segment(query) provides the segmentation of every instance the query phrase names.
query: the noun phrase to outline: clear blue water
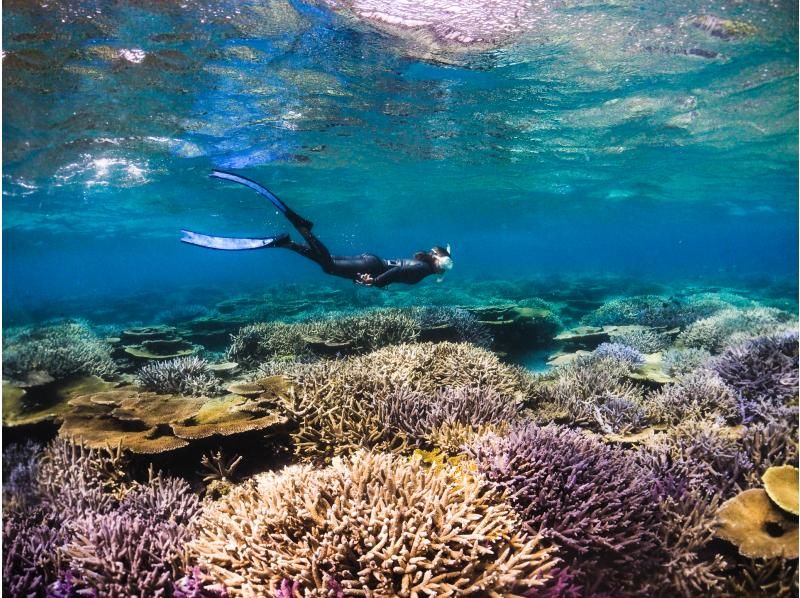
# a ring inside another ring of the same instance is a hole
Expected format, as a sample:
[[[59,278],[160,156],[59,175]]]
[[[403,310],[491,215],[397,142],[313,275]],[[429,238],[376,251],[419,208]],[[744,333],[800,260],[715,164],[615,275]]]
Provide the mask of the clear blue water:
[[[308,219],[335,254],[370,252],[397,258],[436,244],[452,243],[456,266],[446,284],[468,279],[610,274],[674,284],[782,281],[792,296],[798,267],[797,6],[792,2],[552,2],[530,31],[504,47],[445,63],[427,60],[390,36],[316,6],[299,2],[82,2],[14,0],[3,4],[3,305],[6,318],[20,321],[33,314],[64,315],[65,305],[107,306],[149,290],[166,301],[183,288],[199,303],[208,289],[226,293],[297,281],[348,286],[347,281],[325,279],[317,266],[280,249],[233,254],[212,252],[178,243],[181,227],[224,235],[268,235],[289,229],[270,205],[245,188],[207,178],[211,168],[231,169],[262,182]],[[726,41],[692,25],[689,18],[707,13],[754,25],[754,34]]]

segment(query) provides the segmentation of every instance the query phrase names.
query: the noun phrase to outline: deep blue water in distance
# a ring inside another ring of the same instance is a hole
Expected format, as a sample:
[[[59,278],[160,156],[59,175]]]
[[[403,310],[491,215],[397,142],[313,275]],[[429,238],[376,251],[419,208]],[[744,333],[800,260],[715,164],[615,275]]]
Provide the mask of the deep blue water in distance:
[[[181,227],[221,235],[263,236],[291,230],[270,204],[247,189],[206,177],[212,168],[229,169],[260,181],[310,220],[334,254],[370,252],[399,258],[436,244],[451,244],[456,265],[444,285],[463,279],[598,274],[638,277],[667,284],[782,281],[795,289],[798,266],[797,7],[792,2],[555,3],[536,28],[509,46],[448,65],[418,59],[392,38],[302,2],[115,2],[5,2],[3,18],[3,307],[6,318],[19,319],[44,305],[55,316],[66,299],[105,305],[143,291],[214,287],[230,293],[293,281],[327,281],[317,266],[281,249],[222,254],[178,243]],[[688,18],[704,14],[720,15],[756,26],[755,34],[725,41],[691,25]],[[717,54],[707,59],[687,52],[698,48]]]

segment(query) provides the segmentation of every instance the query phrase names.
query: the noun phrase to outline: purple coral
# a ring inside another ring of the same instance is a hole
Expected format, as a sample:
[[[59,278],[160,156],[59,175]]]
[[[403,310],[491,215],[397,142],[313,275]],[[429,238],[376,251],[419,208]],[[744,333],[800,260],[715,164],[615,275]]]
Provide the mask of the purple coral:
[[[659,513],[653,490],[653,479],[647,470],[637,465],[621,450],[603,444],[578,432],[554,426],[540,427],[527,424],[514,427],[506,438],[489,434],[469,448],[480,470],[499,490],[507,492],[527,531],[541,534],[551,539],[562,549],[559,554],[588,590],[618,593],[630,588],[660,563],[661,555],[657,540]]]
[[[771,408],[779,410],[791,399],[797,396],[798,382],[798,331],[789,331],[778,335],[759,337],[730,348],[711,362],[710,367],[717,372],[724,382],[741,395],[742,406],[746,419],[755,414],[769,418],[767,411]]]
[[[183,548],[194,532],[194,522],[200,511],[200,500],[183,480],[153,476],[146,484],[133,483],[115,469],[121,464],[119,452],[91,450],[59,439],[34,458],[27,474],[22,476],[23,464],[6,461],[20,481],[4,489],[3,554],[3,588],[10,595],[90,596],[94,591],[99,595],[158,595],[171,589],[179,567]],[[7,459],[14,455],[27,454],[24,449],[5,454]]]
[[[629,364],[634,367],[641,365],[645,362],[644,357],[640,351],[628,345],[620,343],[602,343],[594,350],[593,355],[601,358],[606,357],[614,359]]]
[[[220,382],[209,368],[208,361],[191,355],[190,357],[181,357],[149,364],[143,367],[137,375],[138,382],[143,388],[163,394],[177,394],[213,396],[221,393],[222,387]]]
[[[376,409],[380,420],[389,427],[405,433],[413,440],[419,442],[424,441],[432,431],[440,426],[448,424],[461,424],[473,426],[492,424],[510,423],[518,419],[521,406],[515,399],[505,396],[490,388],[452,387],[445,387],[434,393],[422,393],[403,387],[384,397],[376,397]]]

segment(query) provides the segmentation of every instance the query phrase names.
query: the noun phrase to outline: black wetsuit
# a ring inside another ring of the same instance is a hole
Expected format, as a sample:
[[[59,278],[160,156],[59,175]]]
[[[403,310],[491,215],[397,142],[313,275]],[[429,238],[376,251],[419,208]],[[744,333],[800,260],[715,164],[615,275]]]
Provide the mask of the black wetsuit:
[[[309,245],[298,244],[287,238],[275,246],[290,249],[319,264],[326,273],[357,281],[360,274],[369,274],[374,280],[369,284],[376,287],[383,287],[392,283],[415,284],[424,278],[437,272],[432,263],[419,259],[384,259],[372,254],[364,254],[356,256],[332,256],[325,246],[310,231],[312,223],[289,212],[287,217]]]

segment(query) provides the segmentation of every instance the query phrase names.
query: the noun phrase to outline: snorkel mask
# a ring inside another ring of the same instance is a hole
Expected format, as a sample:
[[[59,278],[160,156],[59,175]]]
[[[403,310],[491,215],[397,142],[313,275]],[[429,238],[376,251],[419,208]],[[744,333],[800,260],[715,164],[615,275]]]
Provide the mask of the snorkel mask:
[[[449,244],[444,248],[438,246],[431,249],[431,252],[439,269],[441,270],[440,274],[443,275],[452,269],[454,264],[451,254],[451,248]],[[444,279],[440,277],[436,282],[440,282]]]

